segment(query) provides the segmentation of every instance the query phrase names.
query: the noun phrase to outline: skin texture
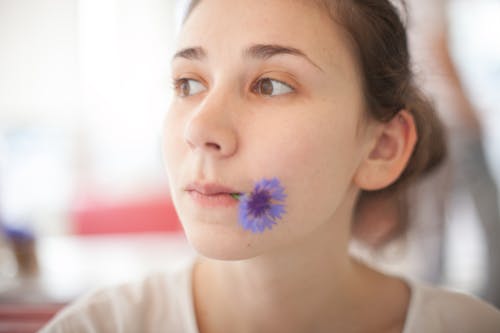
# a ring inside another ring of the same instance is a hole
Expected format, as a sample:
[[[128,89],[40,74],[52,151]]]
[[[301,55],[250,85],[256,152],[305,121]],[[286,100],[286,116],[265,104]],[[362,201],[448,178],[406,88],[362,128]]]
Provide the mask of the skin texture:
[[[181,30],[176,51],[201,47],[206,55],[197,59],[176,56],[172,62],[173,79],[193,79],[179,82],[165,124],[165,158],[172,196],[190,244],[204,257],[196,266],[193,285],[198,324],[201,332],[326,332],[337,330],[344,332],[401,332],[408,300],[408,288],[403,282],[380,274],[356,262],[348,254],[351,223],[356,196],[360,189],[379,189],[395,181],[406,164],[416,140],[413,118],[405,111],[386,125],[367,120],[358,67],[341,28],[334,25],[330,17],[308,2],[285,0],[253,1],[205,0],[193,11]],[[256,180],[279,177],[287,195],[285,216],[272,231],[256,234],[243,230],[237,221],[238,207],[203,207],[194,202],[184,189],[190,182],[213,182],[229,187],[238,192],[250,192]],[[244,55],[245,51],[256,44],[279,45],[301,50],[305,55],[280,54],[267,58]],[[270,96],[255,88],[262,78],[274,79],[276,96]]]

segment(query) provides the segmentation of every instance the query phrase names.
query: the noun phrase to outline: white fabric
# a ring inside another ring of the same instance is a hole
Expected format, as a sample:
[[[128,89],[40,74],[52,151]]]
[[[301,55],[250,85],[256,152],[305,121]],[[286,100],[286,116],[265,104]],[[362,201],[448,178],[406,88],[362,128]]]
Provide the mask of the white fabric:
[[[195,319],[191,283],[191,274],[194,261],[190,261],[179,269],[168,272],[154,274],[137,283],[132,283],[100,290],[82,298],[72,305],[64,309],[38,333],[102,333],[106,332],[113,333],[198,333]]]
[[[500,312],[496,308],[473,297],[460,293],[448,291],[419,284],[409,282],[412,294],[403,333],[419,333],[423,332],[430,333],[444,332],[463,333],[500,333]]]
[[[89,333],[102,332],[131,333],[144,332],[198,333],[193,302],[191,283],[191,274],[194,261],[173,272],[156,274],[145,279],[140,283],[124,285],[114,288],[103,290],[84,298],[60,312],[40,333]],[[458,333],[472,332],[477,333],[500,333],[500,312],[493,307],[472,297],[410,282],[412,294],[405,326],[403,333],[441,333],[445,332]]]

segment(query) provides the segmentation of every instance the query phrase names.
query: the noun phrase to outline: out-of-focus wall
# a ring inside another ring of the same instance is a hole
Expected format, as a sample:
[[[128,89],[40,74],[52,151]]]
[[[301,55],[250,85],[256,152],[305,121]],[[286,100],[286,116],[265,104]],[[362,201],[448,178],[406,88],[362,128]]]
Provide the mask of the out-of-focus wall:
[[[168,192],[161,156],[161,136],[162,120],[167,108],[170,88],[169,65],[175,29],[175,2],[167,0],[0,0],[0,212],[5,223],[27,225],[42,234],[64,233],[68,225],[68,212],[82,200],[116,201]]]
[[[0,0],[0,121],[5,127],[5,122],[39,120],[40,118],[61,117],[70,118],[75,116],[75,111],[78,105],[79,94],[78,85],[78,68],[77,21],[76,0]]]
[[[499,145],[500,139],[500,132],[498,128],[500,121],[499,107],[500,103],[500,44],[498,36],[500,36],[500,22],[498,18],[500,14],[500,1],[492,0],[471,1],[467,0],[455,0],[450,2],[449,10],[451,37],[451,51],[458,67],[466,90],[479,115],[484,131],[484,141],[492,171],[496,177],[498,183],[500,183],[500,149]]]

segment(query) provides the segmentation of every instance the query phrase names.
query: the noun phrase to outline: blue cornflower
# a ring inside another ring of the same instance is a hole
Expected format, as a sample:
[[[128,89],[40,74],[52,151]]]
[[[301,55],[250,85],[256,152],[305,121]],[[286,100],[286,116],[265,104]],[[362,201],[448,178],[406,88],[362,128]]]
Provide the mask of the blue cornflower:
[[[284,189],[277,178],[271,179],[263,179],[256,184],[252,192],[248,194],[244,194],[239,198],[240,202],[239,211],[239,221],[243,228],[251,231],[255,233],[262,233],[266,228],[271,229],[274,224],[276,224],[276,220],[281,219],[285,211],[283,203],[285,198]]]

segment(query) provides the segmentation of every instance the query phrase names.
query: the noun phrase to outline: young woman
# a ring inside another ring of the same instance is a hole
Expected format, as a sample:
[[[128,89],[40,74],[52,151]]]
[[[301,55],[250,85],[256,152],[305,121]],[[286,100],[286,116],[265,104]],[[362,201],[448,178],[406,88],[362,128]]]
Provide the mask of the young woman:
[[[180,271],[153,276],[138,284],[104,290],[83,299],[61,313],[43,332],[363,332],[500,332],[500,313],[490,306],[470,297],[419,285],[372,269],[348,255],[348,247],[359,210],[374,196],[395,193],[404,189],[416,177],[438,164],[444,152],[443,136],[433,110],[421,96],[412,81],[404,28],[395,8],[386,0],[205,0],[193,2],[180,34],[172,66],[175,94],[165,123],[165,155],[172,197],[189,241],[201,256]]]

